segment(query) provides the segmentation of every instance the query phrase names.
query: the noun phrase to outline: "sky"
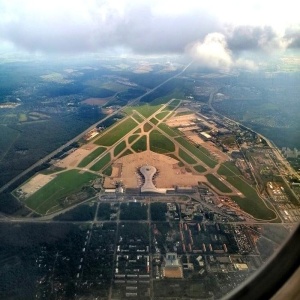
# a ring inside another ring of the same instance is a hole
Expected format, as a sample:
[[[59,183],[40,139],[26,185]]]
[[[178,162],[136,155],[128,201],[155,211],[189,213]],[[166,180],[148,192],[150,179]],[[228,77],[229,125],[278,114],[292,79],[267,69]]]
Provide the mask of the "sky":
[[[230,68],[237,66],[248,68],[255,68],[257,62],[253,57],[269,57],[275,54],[282,53],[287,49],[300,49],[300,22],[299,11],[300,5],[294,0],[277,1],[261,0],[212,0],[206,1],[196,0],[62,0],[0,0],[0,51],[20,50],[28,53],[61,54],[93,53],[105,51],[116,51],[120,53],[126,53],[147,55],[156,54],[181,54],[186,55],[208,67],[217,68]]]

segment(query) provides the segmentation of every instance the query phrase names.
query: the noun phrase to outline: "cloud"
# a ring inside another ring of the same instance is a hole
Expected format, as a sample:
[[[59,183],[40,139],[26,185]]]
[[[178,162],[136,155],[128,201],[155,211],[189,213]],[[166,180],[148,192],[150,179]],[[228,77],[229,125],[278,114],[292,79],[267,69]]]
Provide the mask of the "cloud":
[[[205,38],[203,42],[197,42],[188,46],[187,51],[198,63],[205,67],[214,68],[222,68],[229,69],[232,65],[233,61],[232,60],[232,55],[227,45],[226,39],[224,35],[219,33],[209,33]]]
[[[258,65],[253,60],[241,58],[237,58],[234,63],[234,68],[241,69],[251,70],[253,71],[258,69]]]
[[[214,69],[221,69],[225,71],[228,71],[233,68],[253,70],[257,69],[257,66],[255,62],[251,60],[235,56],[231,49],[229,49],[227,41],[225,35],[218,33],[210,33],[204,38],[203,42],[199,41],[195,43],[191,44],[187,46],[186,51],[192,56],[196,63],[204,67]]]
[[[285,39],[287,44],[288,44],[288,48],[295,49],[300,49],[300,25],[296,27],[292,27],[288,28],[287,29],[284,36]]]
[[[1,38],[29,51],[56,52],[92,52],[107,48],[122,47],[141,53],[182,53],[186,45],[192,41],[204,37],[208,32],[217,30],[220,26],[218,20],[204,10],[190,11],[182,13],[164,14],[158,12],[147,2],[134,3],[130,1],[131,5],[121,7],[106,1],[86,1],[89,5],[83,5],[82,1],[71,2],[72,9],[62,1],[62,5],[57,7],[48,2],[48,6],[43,7],[37,1],[33,7],[25,6],[20,2],[20,8],[9,4],[0,17]]]
[[[197,52],[197,59],[207,66],[229,68],[243,64],[250,67],[251,63],[244,57],[247,52],[270,54],[272,51],[288,47],[300,47],[299,30],[285,30],[293,27],[286,21],[291,18],[294,28],[299,28],[298,14],[282,15],[278,18],[281,12],[279,3],[271,7],[276,8],[274,17],[270,11],[269,6],[257,0],[252,0],[245,2],[234,0],[223,1],[213,0],[207,2],[192,0],[178,1],[166,0],[30,0],[0,0],[0,46],[9,43],[20,49],[30,52],[55,53],[86,53],[106,51],[112,51],[118,49],[139,54],[184,54],[186,49],[194,56]],[[288,12],[289,6],[285,5],[283,11]],[[264,19],[269,20],[269,24],[261,23]]]
[[[268,51],[275,48],[281,48],[281,44],[278,36],[272,27],[268,26],[261,27],[259,26],[239,26],[234,28],[231,32],[228,32],[228,44],[231,49],[239,51],[248,50],[246,51],[252,50],[257,51],[261,50]]]

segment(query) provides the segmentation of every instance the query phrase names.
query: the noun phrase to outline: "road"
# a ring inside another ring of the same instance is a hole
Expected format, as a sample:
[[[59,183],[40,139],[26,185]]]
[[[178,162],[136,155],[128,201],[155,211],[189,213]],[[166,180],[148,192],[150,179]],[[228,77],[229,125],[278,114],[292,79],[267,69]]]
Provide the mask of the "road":
[[[84,131],[55,150],[43,158],[41,159],[25,170],[11,180],[0,188],[0,193],[4,192],[6,190],[13,184],[24,176],[31,171],[42,164],[45,163],[53,157],[64,149],[72,144],[77,141],[94,128],[105,121],[109,118],[121,112],[125,107],[130,106],[134,104],[139,101],[143,97],[150,94],[168,82],[184,73],[188,67],[193,63],[191,61],[185,68],[178,73],[171,77],[155,87],[151,89],[141,96],[130,101],[124,106],[116,110],[116,111],[104,118],[95,123]]]

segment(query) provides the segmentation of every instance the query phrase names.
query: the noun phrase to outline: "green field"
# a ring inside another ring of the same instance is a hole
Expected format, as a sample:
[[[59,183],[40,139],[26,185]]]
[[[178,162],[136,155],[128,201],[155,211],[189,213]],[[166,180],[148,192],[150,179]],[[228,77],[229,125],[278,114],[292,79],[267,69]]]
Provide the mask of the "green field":
[[[158,127],[162,130],[168,135],[172,137],[177,137],[175,136],[181,135],[175,131],[165,124],[163,123],[159,124]]]
[[[28,207],[34,210],[38,213],[42,214],[46,214],[48,210],[58,205],[61,209],[60,200],[66,197],[73,193],[80,191],[83,186],[90,183],[90,181],[94,180],[98,176],[88,172],[82,173],[78,173],[81,171],[75,170],[70,170],[59,174],[51,181],[28,198],[27,198],[25,202]]]
[[[151,118],[150,121],[152,123],[155,125],[158,124],[158,120],[154,118]]]
[[[134,113],[132,117],[137,121],[140,123],[144,121],[144,120],[139,114],[135,113]]]
[[[219,175],[230,176],[239,175],[241,174],[239,170],[234,164],[235,163],[229,162],[224,162],[226,163],[222,163],[217,172]]]
[[[261,199],[257,200],[257,199],[246,198],[242,198],[238,196],[233,196],[232,199],[234,201],[240,206],[240,208],[254,217],[258,219],[269,220],[276,218],[276,214],[271,210],[267,207]]]
[[[207,169],[201,165],[198,165],[193,168],[199,173],[202,173],[207,171]]]
[[[150,103],[155,104],[165,104],[171,100],[171,99],[178,98],[185,98],[184,92],[177,88],[175,88],[175,89],[165,96],[157,98]]]
[[[133,119],[129,118],[125,119],[127,120],[122,121],[115,126],[110,130],[105,132],[99,139],[95,141],[96,144],[106,146],[111,146],[121,139],[123,137],[137,126],[137,124]]]
[[[130,144],[140,136],[136,134],[137,135],[131,135],[128,139],[128,141]]]
[[[134,151],[137,152],[141,152],[147,150],[147,137],[145,135],[140,138],[131,146]]]
[[[149,117],[153,114],[162,107],[160,106],[162,105],[144,105],[140,107],[136,110],[138,111],[145,117]]]
[[[78,165],[79,168],[81,168],[85,167],[100,155],[107,149],[104,147],[98,147],[97,149],[92,152],[81,161]]]
[[[155,115],[156,118],[160,120],[164,119],[169,113],[169,111],[163,111],[165,112],[161,112]]]
[[[173,110],[177,107],[180,102],[180,100],[174,99],[166,108],[166,110],[172,111]]]
[[[217,164],[217,162],[211,158],[209,153],[206,149],[202,148],[204,147],[198,148],[190,143],[182,137],[180,137],[176,138],[177,143],[178,142],[184,147],[197,157],[204,163],[209,167],[212,168],[216,166]]]
[[[237,176],[227,176],[226,179],[227,181],[244,194],[245,197],[247,197],[255,199],[260,200],[259,196],[257,194],[256,190],[244,180],[241,177]]]
[[[129,116],[132,112],[134,110],[138,111],[140,114],[147,118],[151,116],[153,114],[159,109],[161,108],[161,105],[154,105],[144,104],[146,105],[138,106],[126,107],[124,110]]]
[[[90,170],[95,171],[99,171],[110,162],[111,158],[111,157],[110,153],[106,153],[101,159],[90,168]]]
[[[150,123],[145,123],[144,126],[144,132],[147,132],[151,130],[152,129],[152,125],[148,124]]]
[[[181,149],[179,149],[179,157],[183,159],[186,163],[191,164],[195,164],[196,162],[193,158],[184,151]]]
[[[205,175],[209,183],[210,183],[215,187],[221,192],[226,193],[230,193],[233,191],[229,188],[222,182],[216,177],[212,174],[208,174],[206,175]]]
[[[173,99],[175,100],[171,101],[169,105],[172,106],[176,106],[174,107],[178,106],[181,101],[182,100],[177,99]]]
[[[126,147],[126,145],[125,141],[123,141],[117,145],[114,149],[114,156],[116,156],[122,152]]]
[[[175,151],[175,146],[173,142],[163,135],[158,131],[156,130],[154,130],[150,133],[149,138],[150,136],[150,150],[154,152],[161,153],[166,153]]]
[[[238,176],[232,171],[239,171],[234,165],[227,164],[226,168],[223,164],[218,171],[218,173],[226,176],[226,180],[233,186],[241,192],[246,198],[242,198],[238,196],[231,197],[240,207],[242,209],[246,212],[250,214],[254,217],[259,219],[263,219],[267,220],[274,219],[276,216],[274,212],[268,208],[261,198],[260,198],[255,189],[239,176]],[[228,169],[231,168],[232,170]]]
[[[110,165],[106,168],[105,169],[102,173],[107,176],[111,176],[112,172],[112,166]]]

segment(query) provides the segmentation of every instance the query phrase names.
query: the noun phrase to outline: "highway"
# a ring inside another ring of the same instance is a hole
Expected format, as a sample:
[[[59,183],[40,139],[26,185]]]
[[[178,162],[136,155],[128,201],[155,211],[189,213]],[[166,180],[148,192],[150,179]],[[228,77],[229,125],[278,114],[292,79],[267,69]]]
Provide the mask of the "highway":
[[[148,91],[141,96],[130,101],[124,106],[116,110],[116,111],[104,118],[95,123],[84,131],[55,150],[29,167],[0,188],[0,193],[4,192],[6,190],[13,184],[24,176],[31,171],[42,164],[45,163],[53,157],[64,149],[72,144],[77,141],[94,128],[105,121],[109,118],[121,112],[125,107],[130,106],[138,102],[143,97],[150,94],[168,82],[184,73],[188,67],[193,63],[191,62],[186,66],[185,66],[183,70],[171,77],[166,80],[160,84],[153,88]]]

